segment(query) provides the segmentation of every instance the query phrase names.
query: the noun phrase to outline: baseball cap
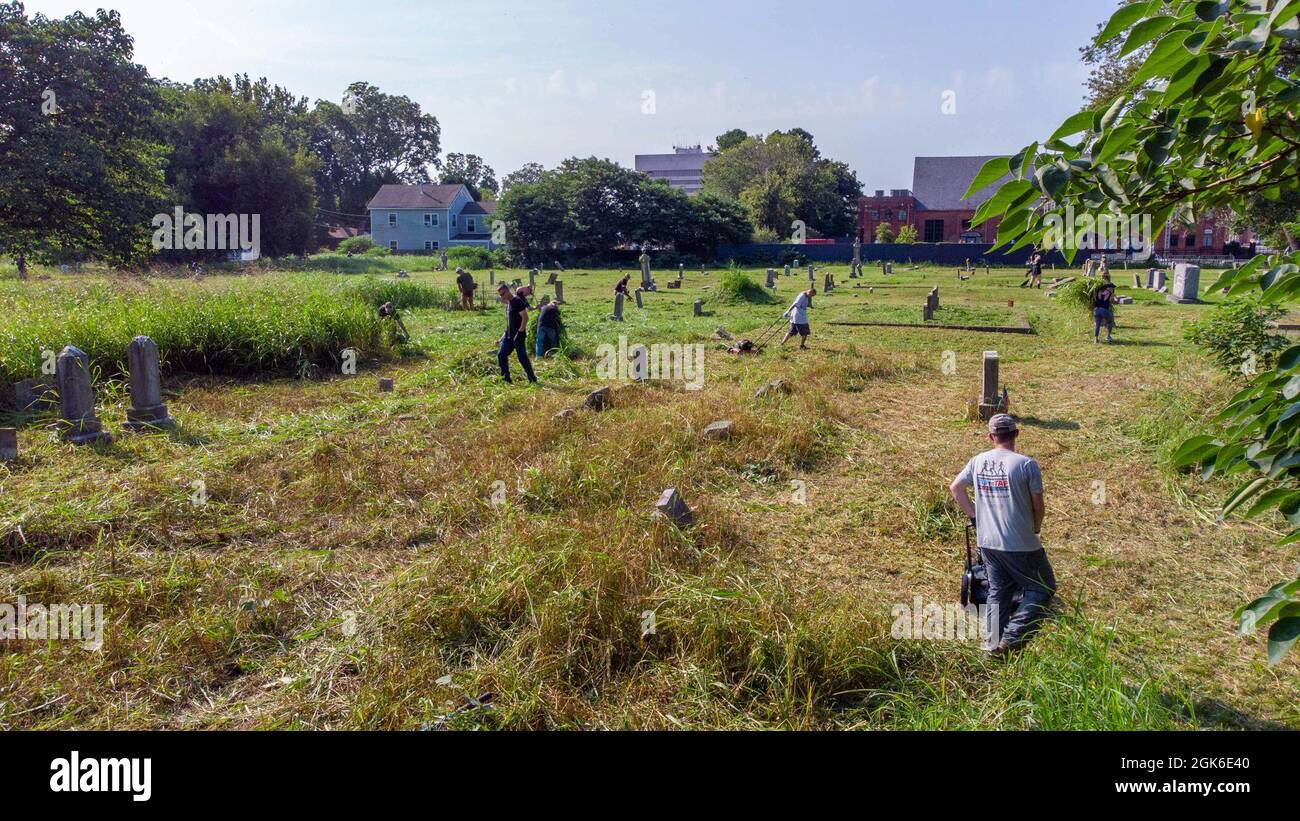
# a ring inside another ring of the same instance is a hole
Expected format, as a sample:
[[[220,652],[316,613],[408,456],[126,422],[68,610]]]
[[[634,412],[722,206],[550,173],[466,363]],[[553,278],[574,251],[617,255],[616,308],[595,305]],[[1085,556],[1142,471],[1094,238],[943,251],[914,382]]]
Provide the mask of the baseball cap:
[[[996,414],[989,420],[989,432],[993,434],[1016,432],[1019,430],[1016,420],[1008,414]]]

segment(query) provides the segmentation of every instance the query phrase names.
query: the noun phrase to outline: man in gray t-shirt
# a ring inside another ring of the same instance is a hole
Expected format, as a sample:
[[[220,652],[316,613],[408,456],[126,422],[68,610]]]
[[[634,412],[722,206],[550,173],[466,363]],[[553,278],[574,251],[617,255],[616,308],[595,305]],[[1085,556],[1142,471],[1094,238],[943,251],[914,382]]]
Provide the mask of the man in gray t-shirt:
[[[1044,492],[1041,472],[1036,461],[1015,451],[1020,430],[1015,420],[1007,414],[997,414],[989,422],[989,437],[994,449],[972,458],[949,488],[960,507],[976,526],[979,548],[988,572],[989,588],[987,648],[995,655],[1002,657],[1028,640],[1055,593],[1055,578],[1038,535],[1045,515]],[[973,504],[967,488],[976,489]]]

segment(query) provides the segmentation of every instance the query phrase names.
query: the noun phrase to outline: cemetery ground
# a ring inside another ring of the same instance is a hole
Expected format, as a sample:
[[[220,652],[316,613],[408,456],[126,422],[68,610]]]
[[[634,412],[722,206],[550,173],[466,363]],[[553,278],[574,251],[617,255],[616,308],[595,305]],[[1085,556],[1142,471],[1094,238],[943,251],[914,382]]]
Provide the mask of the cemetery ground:
[[[356,376],[320,370],[234,377],[166,370],[163,393],[177,430],[139,435],[121,429],[130,401],[121,376],[100,371],[97,408],[113,442],[78,448],[59,439],[51,415],[0,411],[0,425],[19,428],[20,458],[0,468],[0,601],[103,603],[106,622],[101,650],[62,640],[0,643],[0,728],[384,728],[496,728],[828,728],[1103,729],[1300,726],[1300,659],[1267,667],[1260,637],[1238,637],[1230,613],[1292,570],[1294,551],[1275,547],[1276,521],[1215,523],[1226,486],[1170,471],[1166,459],[1183,438],[1201,432],[1234,387],[1180,332],[1208,307],[1170,304],[1116,270],[1119,293],[1137,301],[1117,309],[1116,345],[1094,345],[1086,313],[1019,287],[1021,270],[978,270],[964,283],[954,270],[895,265],[891,277],[869,262],[862,281],[835,265],[836,291],[815,299],[811,348],[735,357],[714,331],[755,339],[808,283],[807,270],[780,277],[770,303],[716,301],[724,271],[686,271],[682,290],[666,288],[677,272],[655,270],[659,291],[626,301],[624,323],[609,320],[617,271],[563,271],[568,352],[537,363],[541,387],[500,383],[494,351],[505,318],[496,302],[473,312],[426,306],[403,314],[414,340],[400,355],[363,355]],[[1026,452],[1041,462],[1048,492],[1044,541],[1058,574],[1062,608],[1030,648],[1005,664],[986,661],[975,642],[894,639],[895,605],[956,603],[964,522],[946,496],[949,481],[987,443],[966,405],[978,397],[984,351],[997,349]],[[446,291],[455,273],[430,271],[435,259],[339,262],[353,274],[281,272],[87,287],[100,273],[0,284],[0,339],[9,346],[23,322],[70,328],[82,302],[117,293],[229,293],[255,307],[240,289],[350,288],[368,266],[387,282],[400,263],[415,282]],[[707,350],[701,391],[670,380],[642,384],[598,378],[598,346],[701,342]],[[828,325],[828,321],[919,322],[925,294],[940,287],[939,324],[1030,324],[1035,334]],[[681,530],[651,515],[665,487],[676,487],[694,511],[694,525]],[[612,385],[612,407],[599,413],[580,407],[589,391]],[[703,428],[720,419],[736,423],[730,440],[705,441]],[[378,377],[395,379],[395,391],[379,392]],[[555,293],[541,274],[536,296]],[[789,388],[754,395],[777,379]],[[489,708],[466,700],[491,692]],[[475,271],[486,298],[488,271]],[[766,267],[747,272],[761,286]]]

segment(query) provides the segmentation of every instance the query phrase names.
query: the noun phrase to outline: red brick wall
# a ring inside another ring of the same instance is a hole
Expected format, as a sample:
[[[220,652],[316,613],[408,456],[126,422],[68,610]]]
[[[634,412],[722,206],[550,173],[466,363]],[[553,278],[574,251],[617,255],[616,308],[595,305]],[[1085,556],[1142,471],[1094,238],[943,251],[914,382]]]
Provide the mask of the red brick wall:
[[[901,225],[912,225],[916,230],[918,241],[926,241],[925,224],[927,220],[942,220],[944,224],[941,242],[959,244],[963,232],[970,230],[979,231],[983,236],[983,242],[994,242],[1000,219],[995,219],[973,229],[963,226],[974,218],[975,210],[947,211],[933,211],[917,210],[917,200],[913,197],[872,197],[859,198],[858,224],[859,235],[864,243],[874,243],[876,227],[881,223],[889,223],[896,234]],[[907,211],[907,219],[901,223],[898,218],[900,210]]]

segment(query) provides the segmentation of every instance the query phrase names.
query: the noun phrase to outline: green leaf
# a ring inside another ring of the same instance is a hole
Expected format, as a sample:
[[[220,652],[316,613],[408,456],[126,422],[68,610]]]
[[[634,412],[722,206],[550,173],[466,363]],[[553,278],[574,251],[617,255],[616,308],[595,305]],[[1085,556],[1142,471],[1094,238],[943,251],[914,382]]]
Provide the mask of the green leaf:
[[[1300,637],[1300,617],[1293,616],[1280,619],[1270,629],[1268,639],[1268,657],[1270,666],[1278,665]]]
[[[1095,42],[1103,44],[1127,30],[1147,15],[1155,3],[1149,2],[1138,2],[1120,8],[1110,19],[1097,38]]]
[[[1175,468],[1183,467],[1201,461],[1201,455],[1209,448],[1216,448],[1219,444],[1213,436],[1204,435],[1191,438],[1184,442],[1175,453],[1171,460]]]
[[[1177,18],[1170,16],[1158,16],[1144,20],[1133,27],[1119,54],[1119,58],[1123,58],[1137,50],[1168,30],[1177,22]]]
[[[1128,101],[1127,95],[1120,95],[1111,105],[1110,107],[1102,117],[1100,125],[1100,130],[1107,131],[1116,120]]]
[[[1071,178],[1071,173],[1054,164],[1044,166],[1038,169],[1035,174],[1040,190],[1050,198],[1056,199],[1068,184]]]
[[[1138,71],[1132,82],[1138,84],[1159,77],[1171,77],[1186,62],[1192,60],[1193,56],[1183,47],[1189,36],[1185,31],[1176,30],[1162,38]]]
[[[1050,142],[1083,132],[1093,130],[1096,124],[1096,114],[1092,111],[1082,111],[1072,116],[1059,128],[1053,134],[1049,139]]]
[[[1202,21],[1211,22],[1228,12],[1229,2],[1217,2],[1214,0],[1205,0],[1196,4],[1195,11],[1196,14]]]
[[[1006,157],[995,157],[984,164],[972,182],[964,197],[968,198],[981,191],[989,185],[1011,173],[1010,158]]]
[[[1266,486],[1269,482],[1268,477],[1259,477],[1247,483],[1238,489],[1226,502],[1222,514],[1225,517],[1242,504],[1246,502]]]
[[[1284,372],[1290,371],[1300,365],[1300,345],[1296,345],[1289,348],[1280,355],[1277,361],[1277,370]]]

